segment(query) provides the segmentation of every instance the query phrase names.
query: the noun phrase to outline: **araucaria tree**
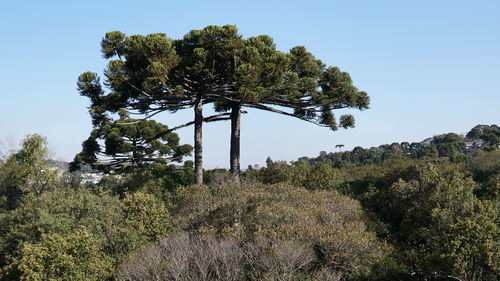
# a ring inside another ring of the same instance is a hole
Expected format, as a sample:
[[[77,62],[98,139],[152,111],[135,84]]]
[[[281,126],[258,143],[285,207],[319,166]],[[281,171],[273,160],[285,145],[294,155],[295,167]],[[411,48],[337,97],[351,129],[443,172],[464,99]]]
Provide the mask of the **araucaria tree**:
[[[337,120],[332,112],[337,109],[347,108],[368,109],[369,99],[367,94],[354,87],[348,73],[340,71],[337,67],[327,67],[303,47],[294,47],[287,53],[277,50],[271,37],[265,35],[244,39],[234,25],[208,26],[201,30],[192,30],[180,40],[171,40],[161,33],[144,36],[138,35],[128,36],[118,31],[107,33],[101,44],[104,58],[118,58],[110,61],[105,72],[105,85],[111,90],[105,94],[97,75],[93,73],[84,73],[79,77],[80,93],[90,98],[92,103],[90,109],[94,124],[98,127],[109,118],[109,113],[115,113],[123,107],[130,112],[143,114],[146,119],[164,111],[173,112],[188,108],[194,108],[194,121],[169,129],[165,134],[177,128],[194,124],[195,171],[196,183],[202,183],[202,123],[231,119],[231,138],[230,167],[233,181],[239,182],[240,160],[240,120],[243,107],[260,109],[293,117],[335,130],[339,127],[354,127],[354,116],[344,114]],[[205,118],[202,113],[203,105],[213,103],[219,113]]]
[[[82,145],[82,152],[76,155],[75,160],[71,163],[72,169],[77,169],[77,166],[84,162],[90,164],[99,169],[104,171],[123,172],[133,170],[154,162],[162,162],[181,161],[183,157],[190,153],[193,148],[189,145],[179,145],[179,139],[178,135],[168,130],[168,127],[153,120],[149,120],[131,119],[124,110],[120,110],[120,119],[112,122],[104,122],[97,128],[92,131],[90,136]]]
[[[209,41],[222,44],[224,29],[219,32],[211,33],[196,37],[196,32],[191,33],[181,40],[171,40],[161,33],[144,36],[138,35],[128,36],[118,31],[108,32],[101,42],[102,51],[105,58],[117,58],[109,61],[105,74],[106,78],[105,85],[110,89],[109,93],[104,91],[97,74],[89,72],[84,73],[79,77],[78,84],[81,95],[86,96],[91,100],[90,113],[92,117],[94,126],[98,128],[109,119],[109,113],[115,113],[123,108],[134,114],[141,114],[147,119],[152,117],[161,112],[175,112],[183,109],[194,108],[194,120],[167,130],[163,134],[168,134],[176,129],[194,124],[195,175],[196,183],[202,183],[203,179],[202,168],[202,123],[227,119],[228,114],[222,113],[203,118],[202,112],[203,104],[212,101],[205,95],[216,92],[218,88],[213,84],[218,80],[217,72],[220,67],[215,68],[215,56],[206,56],[205,44],[211,47],[212,52],[217,46],[210,45]]]
[[[338,123],[333,111],[337,109],[349,108],[366,109],[369,104],[369,98],[367,94],[353,86],[352,81],[348,73],[340,71],[338,67],[326,67],[321,61],[317,59],[302,46],[292,48],[288,54],[278,51],[270,36],[263,35],[243,40],[241,48],[233,50],[233,55],[227,59],[232,61],[234,66],[233,71],[227,78],[224,90],[220,95],[216,108],[221,111],[231,110],[231,140],[230,167],[233,181],[239,182],[240,162],[240,128],[241,108],[246,107],[258,109],[293,117],[335,130],[339,127],[348,128],[354,126],[354,117],[348,114],[340,116]]]

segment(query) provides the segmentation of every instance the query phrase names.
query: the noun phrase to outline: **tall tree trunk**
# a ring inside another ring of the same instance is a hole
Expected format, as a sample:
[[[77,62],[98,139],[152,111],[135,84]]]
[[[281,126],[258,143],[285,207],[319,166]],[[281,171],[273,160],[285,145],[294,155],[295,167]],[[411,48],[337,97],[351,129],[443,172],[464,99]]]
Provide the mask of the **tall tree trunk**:
[[[241,106],[238,102],[232,105],[231,114],[231,132],[230,155],[230,167],[231,177],[232,181],[236,183],[240,183],[240,134]]]
[[[202,153],[203,155],[202,148],[202,130],[203,116],[202,112],[203,108],[202,99],[198,97],[195,102],[194,111],[195,116],[194,133],[194,151],[195,155],[194,158],[195,180],[195,184],[203,184],[203,164]]]

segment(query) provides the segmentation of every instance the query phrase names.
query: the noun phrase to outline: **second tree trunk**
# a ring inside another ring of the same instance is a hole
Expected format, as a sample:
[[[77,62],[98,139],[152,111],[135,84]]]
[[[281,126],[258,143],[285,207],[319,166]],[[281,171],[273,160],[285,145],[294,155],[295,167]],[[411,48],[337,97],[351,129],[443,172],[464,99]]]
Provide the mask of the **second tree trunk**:
[[[195,157],[194,155],[195,178],[195,184],[203,184],[203,165],[202,154],[203,156],[202,147],[202,131],[203,117],[202,113],[203,105],[201,99],[197,99],[195,103],[194,110],[195,115],[194,134],[194,149]]]
[[[241,115],[240,108],[241,110],[241,105],[237,103],[234,103],[231,109],[231,131],[230,154],[230,168],[231,178],[233,182],[238,183],[240,182],[240,125]]]

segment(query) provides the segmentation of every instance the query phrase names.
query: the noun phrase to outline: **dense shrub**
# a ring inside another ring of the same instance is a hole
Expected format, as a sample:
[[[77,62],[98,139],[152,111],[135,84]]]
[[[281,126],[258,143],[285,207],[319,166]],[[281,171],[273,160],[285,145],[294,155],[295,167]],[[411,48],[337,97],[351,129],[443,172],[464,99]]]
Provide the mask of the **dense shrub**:
[[[127,193],[133,193],[138,192],[151,194],[168,204],[171,199],[171,194],[178,186],[186,186],[194,183],[194,173],[192,165],[192,161],[186,161],[183,167],[178,167],[172,164],[154,163],[147,166],[135,169],[126,174],[116,175],[106,175],[96,184],[88,184],[87,187],[96,190],[103,190],[111,192],[122,197]]]
[[[246,178],[253,178],[257,179],[263,183],[269,184],[273,184],[281,182],[288,182],[296,186],[300,186],[310,190],[323,189],[338,189],[341,184],[349,178],[349,175],[340,169],[333,168],[329,165],[325,163],[322,163],[311,165],[305,162],[299,162],[295,165],[289,165],[284,162],[274,162],[268,159],[267,166],[255,171],[249,171],[245,174]]]
[[[27,267],[21,265],[28,261],[24,255],[33,251],[42,254],[50,241],[77,241],[77,237],[72,237],[80,228],[85,228],[96,245],[100,245],[98,249],[92,249],[91,253],[112,257],[112,264],[116,265],[132,251],[138,247],[167,234],[171,228],[171,218],[164,205],[151,195],[137,194],[127,196],[122,200],[116,197],[101,193],[94,193],[88,190],[60,189],[44,193],[39,196],[31,195],[25,197],[23,204],[14,210],[0,215],[0,257],[2,280],[11,280],[28,273],[24,272]],[[31,269],[31,275],[42,274],[52,270],[43,266],[57,266],[46,262],[36,261],[42,265]],[[49,250],[45,255],[51,254],[57,255],[69,250],[62,248]],[[71,258],[77,260],[84,254],[75,250]],[[49,256],[42,258],[49,261],[55,261],[56,257]],[[93,258],[89,258],[88,262],[93,262]],[[73,269],[66,268],[72,272]],[[30,245],[28,249],[24,247]]]
[[[413,271],[425,278],[429,278],[435,275],[452,276],[465,280],[492,280],[499,272],[500,249],[498,245],[498,237],[500,237],[500,229],[496,223],[498,219],[498,209],[494,208],[493,202],[479,200],[473,193],[478,186],[472,179],[454,170],[440,170],[431,164],[420,170],[417,178],[410,181],[401,180],[393,184],[392,188],[388,192],[388,197],[395,202],[386,212],[398,212],[400,217],[390,222],[399,230],[394,233],[395,242],[399,245],[401,250],[400,257],[413,267]]]
[[[377,265],[368,280],[383,280],[385,275],[387,279],[422,280],[449,276],[466,280],[489,280],[499,273],[498,258],[500,251],[498,247],[499,228],[497,223],[498,219],[498,207],[499,163],[498,151],[483,152],[479,151],[466,163],[452,163],[445,159],[412,160],[404,159],[387,160],[378,165],[368,165],[339,169],[320,163],[312,165],[300,160],[292,165],[281,162],[268,161],[266,168],[249,170],[245,177],[273,183],[292,182],[309,189],[334,189],[359,201],[367,214],[366,225],[380,237],[396,248],[389,259]],[[282,211],[278,207],[268,204],[269,208]],[[262,223],[267,217],[263,216],[258,218]],[[315,177],[316,173],[324,177]]]
[[[475,192],[477,196],[483,199],[489,199],[498,201],[500,197],[500,150],[496,150],[488,152],[478,151],[475,156],[469,161],[467,169],[472,173],[474,180],[480,184],[479,188]]]
[[[85,280],[92,281],[105,280],[112,277],[113,271],[113,258],[107,255],[102,248],[102,240],[95,237],[83,227],[82,227],[66,237],[56,233],[42,235],[40,242],[33,244],[27,244],[23,246],[22,252],[22,256],[17,267],[21,273],[21,280],[32,281],[57,280],[76,281]]]
[[[254,183],[241,185],[227,184],[212,187],[204,186],[194,186],[179,189],[176,195],[177,208],[175,217],[180,228],[191,233],[208,234],[229,237],[238,241],[253,241],[259,237],[264,237],[274,240],[294,241],[315,250],[317,263],[350,275],[359,275],[368,271],[371,265],[384,256],[383,244],[377,241],[374,234],[367,232],[364,222],[364,213],[357,202],[333,191],[311,191],[285,183],[270,185]]]
[[[172,230],[172,220],[169,212],[162,201],[152,195],[141,193],[134,193],[130,194],[127,194],[123,200],[122,199],[125,219],[126,223],[138,231],[139,235],[146,237],[148,241],[154,241],[167,235]]]

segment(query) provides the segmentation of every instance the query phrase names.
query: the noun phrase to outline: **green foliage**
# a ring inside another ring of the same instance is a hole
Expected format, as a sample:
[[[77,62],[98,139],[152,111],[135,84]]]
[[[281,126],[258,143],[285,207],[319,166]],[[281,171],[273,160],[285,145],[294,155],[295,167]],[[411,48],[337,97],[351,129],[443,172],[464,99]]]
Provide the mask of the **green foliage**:
[[[123,207],[125,219],[129,225],[137,230],[141,236],[147,237],[147,241],[154,241],[167,235],[172,230],[172,220],[170,214],[164,205],[164,203],[152,195],[140,193],[135,193],[133,194],[128,194],[123,200]]]
[[[151,194],[167,203],[171,201],[171,193],[180,186],[185,186],[193,184],[194,175],[192,161],[186,161],[182,168],[170,164],[158,163],[153,163],[144,167],[139,168],[122,175],[117,176],[113,175],[109,175],[103,178],[98,184],[88,186],[98,190],[105,190],[110,191],[114,194],[124,197],[126,193],[133,193],[138,192]]]
[[[370,274],[362,280],[439,280],[445,276],[450,276],[464,280],[492,280],[499,272],[497,259],[499,251],[498,246],[499,229],[497,224],[498,216],[498,208],[492,207],[498,205],[498,167],[499,163],[498,151],[476,151],[466,163],[450,163],[448,158],[418,160],[402,159],[387,160],[377,165],[368,165],[339,169],[333,168],[327,163],[322,162],[311,165],[305,159],[301,159],[292,165],[267,159],[267,167],[259,169],[251,169],[244,174],[247,180],[251,179],[269,183],[291,182],[309,189],[334,189],[359,200],[367,214],[367,227],[394,246],[395,250],[387,260],[377,263]],[[456,138],[452,135],[443,138]]]
[[[500,128],[496,125],[490,125],[492,126],[484,125],[477,125],[468,132],[466,136],[468,140],[479,140],[484,141],[486,146],[489,146],[496,150],[500,144]]]
[[[472,174],[473,177],[476,182],[480,183],[480,187],[475,191],[476,195],[482,199],[499,200],[500,196],[500,150],[494,150],[489,152],[479,151],[476,154],[468,163],[468,169]]]
[[[429,165],[419,170],[416,178],[408,181],[400,180],[396,181],[388,191],[398,202],[396,208],[402,211],[402,218],[400,222],[400,236],[411,240],[413,235],[420,235],[420,233],[426,231],[418,231],[419,228],[429,226],[431,218],[437,208],[450,211],[453,216],[461,217],[466,215],[472,207],[475,197],[473,192],[477,185],[469,178],[465,178],[459,173],[453,170],[440,170],[433,165]]]
[[[0,248],[2,267],[21,257],[22,248],[24,243],[36,244],[44,234],[59,234],[65,236],[74,232],[78,227],[83,226],[97,237],[103,239],[114,236],[120,228],[121,209],[119,200],[109,196],[101,196],[93,194],[87,191],[58,190],[45,193],[38,197],[31,196],[27,197],[23,204],[16,209],[4,215],[1,219],[2,231]],[[7,276],[15,276],[16,272],[2,272]]]
[[[18,205],[22,195],[31,194],[39,195],[43,192],[52,189],[60,183],[59,178],[56,172],[48,167],[49,153],[47,140],[39,135],[29,135],[23,140],[21,149],[7,158],[4,163],[0,163],[0,198],[1,196],[0,205],[1,208],[12,209]]]
[[[325,152],[321,152],[319,156],[315,158],[302,157],[298,160],[313,164],[318,163],[327,163],[336,168],[343,168],[363,165],[378,164],[391,159],[434,159],[439,158],[446,159],[452,162],[465,162],[468,158],[465,149],[465,141],[463,137],[453,133],[436,136],[422,142],[407,143],[407,142],[387,144],[365,149],[359,146],[350,151],[330,153]]]
[[[428,238],[429,250],[429,258],[433,264],[428,266],[429,269],[437,268],[442,272],[455,276],[459,276],[465,280],[494,280],[500,271],[500,246],[498,242],[500,235],[500,229],[497,223],[498,219],[498,204],[488,201],[475,201],[473,206],[467,215],[460,217],[456,214],[452,214],[448,209],[437,209],[433,210],[433,229]]]
[[[178,135],[169,131],[168,127],[152,120],[146,120],[130,119],[123,111],[120,120],[112,122],[102,122],[98,128],[93,130],[89,139],[84,142],[82,146],[83,151],[77,155],[71,165],[72,170],[78,170],[81,163],[88,163],[104,171],[123,172],[137,169],[155,162],[165,163],[169,161],[175,161],[180,162],[184,156],[189,155],[193,148],[189,145],[179,145],[179,139]],[[99,144],[99,140],[104,141],[104,148]],[[100,160],[103,156],[108,157]]]
[[[258,179],[260,182],[268,184],[273,184],[281,182],[289,182],[294,185],[303,187],[310,190],[322,189],[325,190],[339,189],[341,184],[349,177],[345,172],[339,169],[334,169],[326,163],[319,163],[314,165],[310,165],[306,162],[298,162],[293,165],[289,165],[284,162],[274,162],[269,158],[267,162],[267,166],[255,171],[250,170],[243,174],[245,177]]]
[[[22,251],[22,257],[17,266],[21,274],[21,280],[33,281],[54,280],[66,280],[70,281],[85,280],[105,280],[111,277],[113,272],[113,259],[102,252],[101,240],[97,239],[82,226],[69,236],[62,236],[56,233],[52,234],[42,235],[40,242],[35,244],[24,244]]]
[[[0,215],[0,252],[1,280],[10,280],[17,278],[23,274],[15,264],[23,258],[23,248],[25,244],[38,245],[46,236],[58,239],[71,240],[70,236],[83,226],[91,235],[91,241],[98,240],[99,249],[97,258],[102,255],[111,257],[114,266],[125,258],[131,251],[169,232],[172,224],[169,214],[164,205],[151,196],[138,193],[123,200],[103,193],[95,193],[85,190],[58,189],[53,191],[46,192],[39,196],[28,196],[18,208]],[[52,272],[50,268],[40,268],[39,275]],[[38,250],[43,251],[43,246],[32,246]],[[53,264],[47,266],[58,266]]]
[[[242,107],[251,107],[297,118],[336,130],[338,126],[333,110],[345,108],[367,109],[369,104],[369,99],[366,93],[359,90],[353,86],[351,78],[347,72],[343,72],[337,67],[327,67],[302,46],[293,47],[288,53],[278,51],[271,36],[263,35],[243,39],[235,26],[226,25],[224,26],[208,26],[201,30],[193,30],[179,43],[178,54],[182,57],[181,66],[187,65],[186,70],[191,73],[190,77],[203,78],[196,83],[206,82],[205,74],[210,74],[209,79],[219,91],[215,93],[205,93],[204,97],[214,100],[216,111],[238,110]],[[343,115],[338,119],[342,128],[354,127],[354,117],[350,115]]]
[[[467,280],[488,280],[498,272],[498,265],[493,262],[494,258],[498,256],[498,248],[494,242],[499,232],[498,226],[494,224],[498,215],[498,210],[494,210],[488,202],[480,201],[475,197],[474,190],[478,187],[471,179],[464,176],[452,168],[439,169],[433,165],[429,165],[423,168],[418,169],[416,177],[411,180],[397,180],[390,189],[379,190],[377,196],[371,196],[371,200],[377,198],[377,204],[385,207],[376,210],[381,218],[391,226],[391,238],[399,248],[399,256],[402,262],[408,265],[415,272],[423,278],[430,278],[434,276],[453,276]]]
[[[463,137],[453,133],[450,133],[438,136],[433,138],[432,143],[436,148],[438,152],[439,157],[449,157],[451,160],[456,162],[462,158],[463,160],[465,157],[464,153],[465,151],[465,145]]]
[[[228,171],[215,170],[205,173],[210,186],[198,185],[192,186],[193,164],[188,160],[182,168],[158,161],[139,167],[124,175],[107,177],[97,185],[66,185],[64,180],[49,168],[46,140],[38,135],[28,136],[23,142],[23,148],[0,161],[0,186],[2,207],[0,213],[0,280],[149,280],[162,276],[167,279],[178,270],[180,280],[354,280],[363,281],[402,280],[436,280],[457,279],[471,281],[493,281],[500,273],[498,239],[500,232],[498,225],[499,151],[491,146],[487,149],[464,153],[463,138],[453,133],[436,137],[424,144],[397,143],[367,150],[357,147],[353,151],[335,154],[321,153],[318,162],[303,158],[292,164],[267,160],[267,167],[253,167],[244,173],[244,185],[228,184]],[[342,168],[334,168],[337,159],[347,165]],[[174,234],[172,229],[179,229],[187,234]]]

